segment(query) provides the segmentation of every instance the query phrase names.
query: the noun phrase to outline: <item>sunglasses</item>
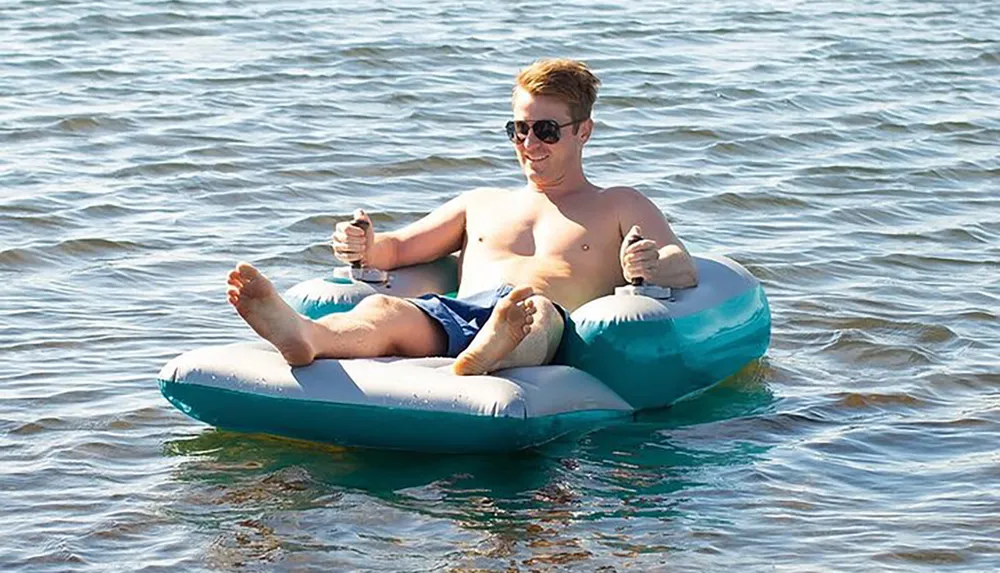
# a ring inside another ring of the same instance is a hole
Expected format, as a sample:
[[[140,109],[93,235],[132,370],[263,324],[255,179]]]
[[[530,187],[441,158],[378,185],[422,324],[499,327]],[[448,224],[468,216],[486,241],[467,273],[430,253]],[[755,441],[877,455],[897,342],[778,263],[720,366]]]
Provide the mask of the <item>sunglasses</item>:
[[[556,143],[560,140],[561,128],[579,123],[586,120],[585,118],[562,124],[560,124],[555,120],[548,119],[531,122],[516,120],[508,121],[505,126],[507,135],[512,142],[523,143],[528,135],[529,131],[533,131],[534,135],[541,141],[547,144],[552,144]]]

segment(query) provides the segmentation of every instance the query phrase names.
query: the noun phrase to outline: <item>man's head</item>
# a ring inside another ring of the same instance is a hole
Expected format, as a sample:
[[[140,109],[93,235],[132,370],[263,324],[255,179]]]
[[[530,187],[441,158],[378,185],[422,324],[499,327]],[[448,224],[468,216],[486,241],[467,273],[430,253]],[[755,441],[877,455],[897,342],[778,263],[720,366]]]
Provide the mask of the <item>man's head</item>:
[[[537,186],[543,188],[562,184],[573,185],[576,178],[582,179],[582,148],[590,136],[593,126],[590,116],[600,83],[599,79],[582,62],[566,59],[539,60],[518,74],[512,97],[514,120],[508,124],[508,134],[514,144],[518,158],[529,180]]]
[[[594,102],[596,101],[600,81],[584,63],[569,59],[544,59],[535,62],[517,76],[514,94],[515,99],[520,89],[534,96],[547,96],[560,100],[568,106],[572,120],[584,120],[590,118]],[[573,131],[577,132],[579,128],[575,126]]]

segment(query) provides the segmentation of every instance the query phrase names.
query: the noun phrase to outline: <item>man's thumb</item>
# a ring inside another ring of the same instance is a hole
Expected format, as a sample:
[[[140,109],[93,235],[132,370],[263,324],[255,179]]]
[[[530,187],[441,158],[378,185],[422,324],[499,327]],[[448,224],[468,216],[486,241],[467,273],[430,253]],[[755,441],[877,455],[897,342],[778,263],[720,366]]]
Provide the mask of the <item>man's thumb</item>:
[[[642,231],[641,232],[641,227],[638,225],[633,225],[632,227],[626,236],[627,237],[631,237],[636,236],[641,237]]]

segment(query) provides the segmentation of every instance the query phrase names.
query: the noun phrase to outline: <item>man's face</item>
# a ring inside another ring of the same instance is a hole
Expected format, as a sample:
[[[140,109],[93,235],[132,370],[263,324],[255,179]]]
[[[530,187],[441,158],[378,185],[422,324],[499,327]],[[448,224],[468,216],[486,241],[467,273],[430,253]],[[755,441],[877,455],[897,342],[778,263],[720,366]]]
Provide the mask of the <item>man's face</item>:
[[[520,164],[527,178],[539,187],[558,185],[566,175],[580,169],[581,153],[582,147],[590,133],[590,119],[577,124],[559,128],[559,141],[552,143],[546,143],[540,140],[533,130],[529,130],[523,141],[515,141],[513,145]],[[560,125],[573,121],[567,104],[555,98],[547,96],[535,96],[519,88],[513,98],[513,120],[532,123],[542,120],[553,120]],[[575,134],[574,127],[579,128]]]

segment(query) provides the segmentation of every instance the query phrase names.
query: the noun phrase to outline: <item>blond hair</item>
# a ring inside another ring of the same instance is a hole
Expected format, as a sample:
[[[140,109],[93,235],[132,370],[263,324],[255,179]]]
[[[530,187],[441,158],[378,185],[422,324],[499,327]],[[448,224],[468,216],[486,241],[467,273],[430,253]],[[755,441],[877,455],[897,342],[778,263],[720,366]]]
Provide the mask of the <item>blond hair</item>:
[[[568,105],[572,120],[579,121],[590,118],[599,87],[600,81],[583,62],[570,59],[541,59],[520,72],[516,79],[514,94],[519,88],[534,96],[549,96],[559,99]],[[575,133],[578,126],[574,126]]]

